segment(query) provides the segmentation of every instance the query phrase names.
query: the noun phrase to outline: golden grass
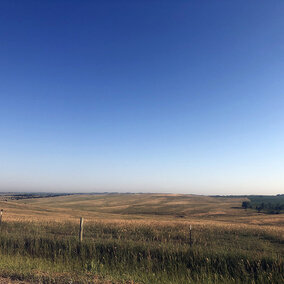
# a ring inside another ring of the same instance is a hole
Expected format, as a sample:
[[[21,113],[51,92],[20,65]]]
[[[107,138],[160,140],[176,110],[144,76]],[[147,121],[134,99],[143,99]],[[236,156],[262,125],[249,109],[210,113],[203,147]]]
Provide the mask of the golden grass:
[[[256,212],[252,210],[245,210],[240,208],[241,203],[245,198],[217,198],[205,196],[170,194],[108,194],[106,195],[74,195],[32,199],[14,200],[0,200],[0,208],[4,209],[3,220],[12,221],[55,222],[67,222],[65,221],[78,222],[79,217],[83,216],[87,222],[95,222],[99,221],[108,222],[122,222],[149,223],[168,224],[172,223],[195,224],[209,226],[262,227],[273,228],[284,232],[284,215],[270,215]]]

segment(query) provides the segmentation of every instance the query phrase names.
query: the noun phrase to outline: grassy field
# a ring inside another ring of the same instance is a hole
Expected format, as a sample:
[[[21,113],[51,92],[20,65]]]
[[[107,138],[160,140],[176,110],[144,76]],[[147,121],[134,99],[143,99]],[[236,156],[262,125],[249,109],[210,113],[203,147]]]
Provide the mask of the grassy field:
[[[23,199],[16,200],[6,196],[0,196],[0,208],[4,209],[0,235],[0,276],[24,281],[48,283],[254,283],[284,283],[284,218],[282,214],[273,215],[258,213],[253,210],[242,209],[241,204],[247,198],[238,198],[212,197],[189,195],[144,194],[108,194],[106,195],[76,195]],[[78,242],[79,217],[85,217],[84,238],[82,243]],[[189,229],[192,225],[192,246],[189,241]]]

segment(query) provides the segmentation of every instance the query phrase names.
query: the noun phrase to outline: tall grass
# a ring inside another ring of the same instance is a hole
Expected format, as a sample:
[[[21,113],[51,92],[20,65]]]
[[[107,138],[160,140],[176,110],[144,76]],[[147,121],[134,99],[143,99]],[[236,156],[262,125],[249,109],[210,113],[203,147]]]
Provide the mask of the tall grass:
[[[7,223],[3,222],[1,227],[0,238],[0,254],[4,256],[12,256],[16,258],[37,259],[54,263],[53,271],[74,271],[89,277],[80,279],[81,283],[97,275],[116,281],[126,282],[131,280],[142,283],[284,283],[283,245],[284,241],[280,231],[234,227],[197,226],[193,228],[193,247],[189,246],[188,232],[189,228],[187,224],[152,224],[127,222],[123,223],[105,223],[101,222],[85,224],[84,239],[82,243],[78,243],[78,225],[71,223],[41,223],[15,222]],[[3,267],[2,259],[0,260],[0,271]],[[44,266],[36,268],[43,270]],[[25,272],[24,265],[21,270]]]

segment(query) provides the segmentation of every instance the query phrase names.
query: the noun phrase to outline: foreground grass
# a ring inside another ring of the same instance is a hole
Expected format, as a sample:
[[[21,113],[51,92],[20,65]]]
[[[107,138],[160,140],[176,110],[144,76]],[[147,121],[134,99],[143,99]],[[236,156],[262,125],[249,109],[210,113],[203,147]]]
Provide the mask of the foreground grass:
[[[87,282],[108,283],[107,281],[125,283],[133,281],[137,283],[284,283],[283,238],[283,231],[276,229],[234,226],[207,226],[197,225],[193,227],[193,246],[190,248],[188,236],[190,226],[186,223],[149,223],[145,222],[137,223],[127,222],[113,223],[107,222],[87,223],[85,227],[85,237],[82,243],[77,241],[78,227],[73,223],[52,223],[4,222],[1,227],[0,238],[0,274],[18,279],[49,283],[67,283],[71,281],[81,283]]]

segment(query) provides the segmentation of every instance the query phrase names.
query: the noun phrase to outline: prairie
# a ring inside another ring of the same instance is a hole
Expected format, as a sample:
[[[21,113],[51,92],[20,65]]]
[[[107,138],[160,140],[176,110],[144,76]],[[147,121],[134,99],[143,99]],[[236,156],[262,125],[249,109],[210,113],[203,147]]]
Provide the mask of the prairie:
[[[211,283],[283,283],[284,231],[284,219],[282,214],[270,215],[240,208],[245,198],[214,197],[191,195],[149,194],[119,194],[87,195],[73,195],[22,199],[16,200],[8,196],[0,195],[0,208],[4,209],[0,235],[0,276],[17,280],[40,283]],[[82,243],[78,241],[79,217],[84,217],[84,237]],[[192,229],[192,243],[189,237],[190,225]]]

